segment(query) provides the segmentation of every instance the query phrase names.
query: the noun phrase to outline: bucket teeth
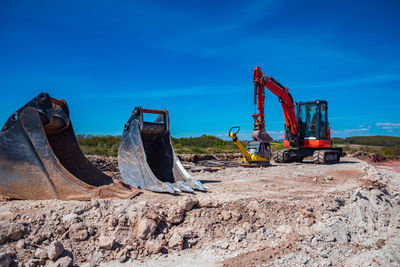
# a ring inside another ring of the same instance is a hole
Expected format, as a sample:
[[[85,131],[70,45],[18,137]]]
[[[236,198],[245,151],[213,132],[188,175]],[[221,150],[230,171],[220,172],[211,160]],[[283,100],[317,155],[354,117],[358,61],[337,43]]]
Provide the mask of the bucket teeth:
[[[192,193],[194,192],[193,188],[189,186],[186,182],[180,181],[179,181],[174,184],[174,185],[182,191],[185,192]]]
[[[104,174],[88,161],[80,149],[75,136],[69,116],[68,108],[65,101],[52,98],[46,93],[42,93],[13,114],[5,124],[0,133],[0,193],[11,198],[24,199],[43,199],[86,200],[94,198],[130,198],[137,194],[138,190],[122,183],[114,183],[112,178]]]
[[[182,180],[186,181],[187,184],[193,189],[199,191],[207,191],[209,188],[203,184],[199,181],[193,178],[186,170],[174,152],[174,156],[176,167],[179,171],[179,174],[183,176]]]
[[[183,191],[175,185],[177,184],[173,184],[169,182],[165,182],[164,184],[168,185],[174,192],[179,193]]]
[[[177,192],[182,192],[177,188],[172,185],[173,184],[167,183],[162,184],[164,185],[151,186],[147,188],[142,188],[153,192],[162,193],[169,193],[173,194]]]
[[[200,191],[207,191],[208,189],[208,187],[204,185],[200,182],[196,180],[193,179],[189,184],[189,186],[190,186],[194,189]]]
[[[166,192],[170,193],[179,192],[193,192],[193,190],[207,191],[206,187],[192,177],[184,168],[174,151],[169,129],[169,119],[167,110],[152,110],[136,107],[128,121],[125,125],[118,154],[118,162],[121,175],[126,182],[131,185],[139,188],[157,192]],[[154,122],[149,122],[143,121],[143,113],[148,113],[159,114]]]

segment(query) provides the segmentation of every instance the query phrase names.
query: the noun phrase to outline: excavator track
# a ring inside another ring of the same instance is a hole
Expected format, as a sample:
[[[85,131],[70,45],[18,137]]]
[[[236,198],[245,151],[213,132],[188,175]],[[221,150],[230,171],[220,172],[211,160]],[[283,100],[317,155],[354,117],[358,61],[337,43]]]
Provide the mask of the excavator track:
[[[295,161],[290,155],[290,149],[284,149],[276,152],[275,161],[278,163],[290,163],[294,161]]]
[[[278,150],[275,154],[274,160],[276,161],[274,162],[280,163],[284,163],[284,155],[283,150]]]
[[[339,151],[331,150],[316,150],[313,154],[313,162],[316,164],[322,164],[335,163],[340,161],[340,155]]]
[[[316,151],[301,149],[282,149],[274,153],[274,158],[273,158],[276,163],[285,163],[302,162],[304,157],[313,155],[313,162],[316,164],[326,164],[340,162],[341,150],[314,150]]]
[[[284,150],[280,150],[275,153],[275,157],[274,158],[275,162],[279,163],[283,163],[302,162],[304,158],[304,157],[296,154],[296,150],[290,149],[282,149]]]

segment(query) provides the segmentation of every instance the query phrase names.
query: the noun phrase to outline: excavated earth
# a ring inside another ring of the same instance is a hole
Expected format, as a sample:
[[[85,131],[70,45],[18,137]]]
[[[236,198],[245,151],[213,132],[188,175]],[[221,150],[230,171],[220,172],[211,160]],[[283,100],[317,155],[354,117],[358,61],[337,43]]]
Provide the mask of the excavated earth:
[[[116,200],[68,201],[51,200],[43,201],[0,200],[0,266],[69,266],[166,266],[333,266],[337,265],[354,266],[400,266],[400,173],[392,168],[376,167],[368,162],[349,157],[344,157],[340,163],[329,165],[315,165],[310,162],[287,164],[272,163],[271,167],[257,168],[246,168],[226,157],[221,162],[214,158],[192,160],[183,163],[192,175],[209,187],[209,192],[203,193],[173,195],[152,193],[145,191],[133,199]],[[88,158],[101,169],[116,179],[120,178],[115,158],[92,156]]]

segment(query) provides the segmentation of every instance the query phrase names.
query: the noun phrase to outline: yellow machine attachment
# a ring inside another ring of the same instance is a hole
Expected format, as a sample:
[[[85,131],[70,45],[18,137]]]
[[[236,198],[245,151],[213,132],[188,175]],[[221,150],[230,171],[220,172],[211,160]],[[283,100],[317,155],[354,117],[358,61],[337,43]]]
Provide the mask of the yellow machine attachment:
[[[250,141],[246,147],[243,144],[238,138],[237,135],[240,130],[240,127],[232,127],[229,131],[228,135],[229,135],[242,153],[243,154],[242,161],[242,166],[249,167],[264,166],[268,166],[270,162],[271,155],[271,151],[270,144],[258,141]],[[234,129],[238,129],[235,132]]]

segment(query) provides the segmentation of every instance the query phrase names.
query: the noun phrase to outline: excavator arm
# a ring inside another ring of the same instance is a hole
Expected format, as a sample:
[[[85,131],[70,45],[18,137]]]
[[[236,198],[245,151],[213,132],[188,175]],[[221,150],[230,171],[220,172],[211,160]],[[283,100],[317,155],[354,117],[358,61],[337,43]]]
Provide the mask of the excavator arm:
[[[290,143],[296,143],[298,132],[298,127],[295,114],[294,107],[294,102],[292,97],[287,88],[283,86],[273,78],[267,75],[261,71],[260,67],[255,67],[253,78],[255,94],[255,99],[258,108],[259,114],[253,114],[255,121],[255,126],[261,124],[264,128],[264,100],[265,96],[264,89],[265,87],[278,97],[282,107],[284,115],[286,132],[287,137]]]

